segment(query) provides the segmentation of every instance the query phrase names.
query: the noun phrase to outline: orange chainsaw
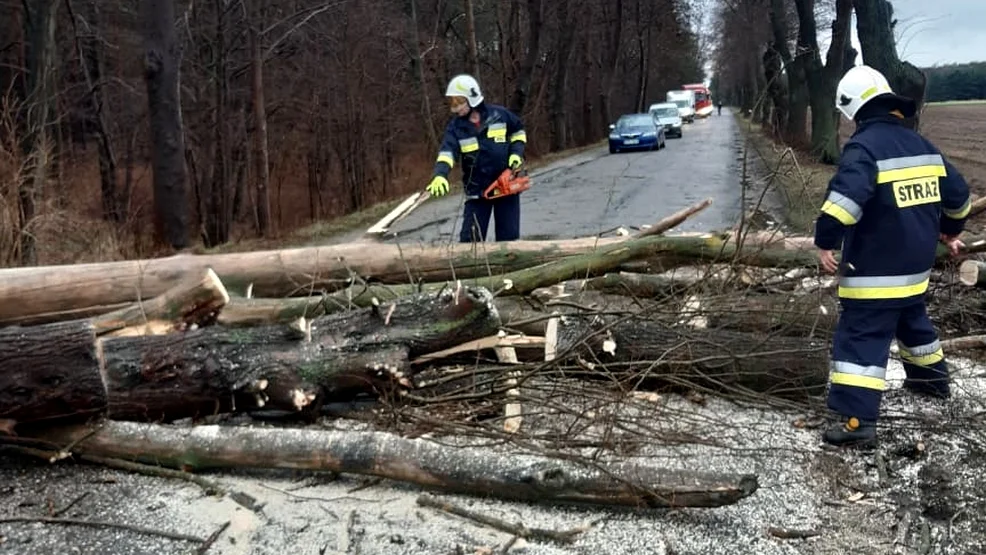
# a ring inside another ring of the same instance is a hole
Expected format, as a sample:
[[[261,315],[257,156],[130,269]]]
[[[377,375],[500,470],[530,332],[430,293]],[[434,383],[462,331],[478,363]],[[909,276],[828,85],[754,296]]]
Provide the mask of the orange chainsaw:
[[[502,172],[498,178],[483,192],[483,198],[490,200],[506,196],[517,194],[527,190],[531,187],[531,182],[527,171],[523,169],[515,170],[508,168]]]

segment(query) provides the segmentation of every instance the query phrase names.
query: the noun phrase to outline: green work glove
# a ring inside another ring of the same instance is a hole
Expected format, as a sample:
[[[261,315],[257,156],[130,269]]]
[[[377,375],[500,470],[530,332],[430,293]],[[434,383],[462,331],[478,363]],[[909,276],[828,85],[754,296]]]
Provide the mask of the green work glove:
[[[523,159],[519,155],[515,154],[511,154],[508,159],[508,165],[510,168],[515,170],[520,167],[523,163]]]
[[[440,176],[435,176],[427,186],[427,191],[433,196],[439,197],[448,193],[449,189],[449,184],[447,178]]]

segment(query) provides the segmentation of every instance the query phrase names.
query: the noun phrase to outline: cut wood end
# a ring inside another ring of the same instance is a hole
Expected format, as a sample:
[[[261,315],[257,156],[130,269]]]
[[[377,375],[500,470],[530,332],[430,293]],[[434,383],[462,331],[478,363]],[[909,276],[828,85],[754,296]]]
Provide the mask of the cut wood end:
[[[959,268],[959,281],[966,286],[974,286],[978,283],[979,265],[977,260],[967,260],[962,262]]]
[[[216,292],[223,306],[225,306],[230,300],[230,296],[227,289],[213,269],[211,267],[206,269],[204,282],[208,288]]]
[[[253,288],[254,284],[250,283],[247,287],[244,295],[246,299],[250,299],[253,298]]]
[[[307,392],[301,389],[296,389],[292,391],[291,396],[293,404],[297,410],[301,410],[310,404],[316,398],[316,394]]]

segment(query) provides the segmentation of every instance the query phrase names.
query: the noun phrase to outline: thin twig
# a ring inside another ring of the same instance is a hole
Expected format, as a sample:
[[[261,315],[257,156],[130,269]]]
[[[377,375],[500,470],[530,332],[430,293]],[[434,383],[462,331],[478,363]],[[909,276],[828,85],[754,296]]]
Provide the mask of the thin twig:
[[[52,517],[58,517],[65,513],[79,502],[86,497],[92,493],[90,491],[86,491],[71,501],[66,505],[60,509],[53,511],[51,514]]]
[[[569,544],[574,542],[577,536],[584,532],[586,528],[582,527],[561,531],[536,528],[528,528],[521,523],[513,524],[491,516],[481,514],[437,499],[426,494],[420,496],[416,499],[417,504],[441,510],[457,516],[463,517],[474,521],[526,539],[543,539],[561,543]]]
[[[208,495],[225,495],[226,489],[218,483],[190,473],[172,469],[113,458],[108,458],[91,455],[80,455],[81,459],[90,462],[113,468],[137,473],[150,476],[178,479],[193,483],[201,487]]]
[[[205,541],[195,552],[196,555],[203,555],[207,552],[220,536],[230,525],[232,521],[227,521],[221,525],[219,529],[212,533]]]
[[[24,516],[0,517],[0,523],[15,523],[19,522],[73,525],[103,528],[112,528],[126,530],[149,535],[154,535],[171,539],[201,543],[206,541],[202,538],[186,534],[176,533],[130,524],[68,518]]]

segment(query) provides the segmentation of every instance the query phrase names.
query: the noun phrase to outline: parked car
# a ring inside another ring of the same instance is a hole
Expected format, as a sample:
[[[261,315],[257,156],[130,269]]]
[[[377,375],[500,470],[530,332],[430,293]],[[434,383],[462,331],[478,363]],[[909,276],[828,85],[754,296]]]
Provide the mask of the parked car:
[[[656,150],[666,147],[664,128],[658,125],[652,115],[648,113],[637,113],[622,115],[616,123],[610,125],[609,146],[610,154],[626,150],[634,150],[641,149]]]
[[[663,126],[666,136],[681,138],[682,136],[683,121],[679,114],[677,104],[666,102],[651,105],[648,111],[652,114],[658,125]]]

